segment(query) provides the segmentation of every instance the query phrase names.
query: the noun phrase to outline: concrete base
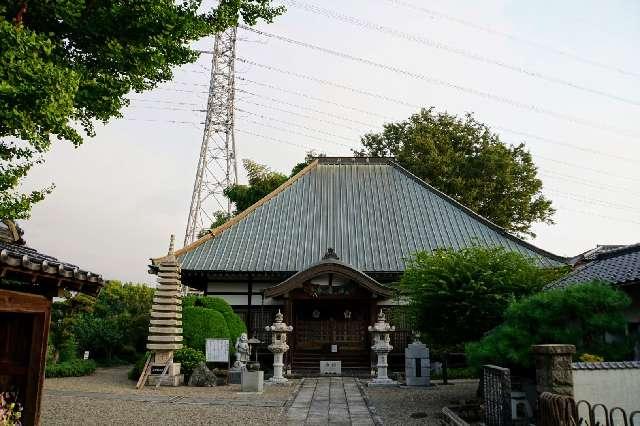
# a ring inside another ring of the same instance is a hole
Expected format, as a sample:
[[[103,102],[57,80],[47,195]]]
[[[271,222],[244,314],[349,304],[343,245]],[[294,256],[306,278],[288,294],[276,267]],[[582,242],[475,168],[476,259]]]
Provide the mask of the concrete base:
[[[426,387],[430,386],[430,379],[427,375],[427,377],[406,377],[406,386],[411,386]]]
[[[264,371],[243,371],[241,378],[241,392],[263,392],[264,384]]]
[[[161,386],[168,386],[175,387],[184,385],[184,377],[183,373],[178,375],[172,376],[165,375],[162,379]],[[156,386],[161,376],[159,375],[149,375],[147,382],[147,386]]]
[[[266,382],[269,384],[281,385],[288,384],[288,379],[284,378],[276,378],[272,377]]]
[[[395,386],[399,386],[399,383],[391,379],[381,379],[375,378],[368,382],[367,381],[367,386],[370,387]]]
[[[228,383],[231,384],[241,384],[242,380],[242,375],[243,371],[241,370],[229,370],[228,375]]]

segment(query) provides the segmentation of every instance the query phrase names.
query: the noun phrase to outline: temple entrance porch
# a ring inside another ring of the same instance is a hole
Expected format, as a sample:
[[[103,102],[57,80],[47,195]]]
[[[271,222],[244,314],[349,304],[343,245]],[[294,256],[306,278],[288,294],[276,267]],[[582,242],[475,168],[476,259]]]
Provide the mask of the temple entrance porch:
[[[294,330],[291,337],[291,362],[293,371],[297,373],[314,374],[320,373],[319,361],[341,361],[343,373],[347,375],[358,374],[370,374],[370,343],[367,328],[370,324],[371,313],[374,306],[371,300],[361,299],[343,299],[339,300],[292,300],[291,317],[293,321]]]

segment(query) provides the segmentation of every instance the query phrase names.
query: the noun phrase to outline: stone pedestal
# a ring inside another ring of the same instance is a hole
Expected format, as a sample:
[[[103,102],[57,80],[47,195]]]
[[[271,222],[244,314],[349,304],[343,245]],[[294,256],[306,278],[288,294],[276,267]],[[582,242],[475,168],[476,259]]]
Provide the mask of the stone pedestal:
[[[233,369],[228,371],[228,380],[229,384],[240,384],[242,379],[242,375],[244,370],[237,369]]]
[[[274,369],[273,375],[270,379],[269,382],[273,384],[281,384],[289,382],[283,375],[283,369],[284,365],[283,360],[284,353],[288,351],[289,347],[286,342],[287,338],[286,334],[292,331],[293,327],[283,322],[283,316],[279,310],[275,318],[275,322],[270,326],[266,326],[265,330],[271,333],[272,337],[272,343],[267,347],[274,354],[273,371]]]
[[[574,345],[553,344],[547,345],[536,345],[532,346],[532,351],[535,359],[536,377],[536,389],[539,394],[546,392],[550,392],[555,394],[573,396],[572,357],[576,350]]]
[[[368,327],[368,331],[372,333],[373,339],[372,351],[377,354],[377,370],[376,377],[367,383],[368,386],[393,386],[398,384],[388,377],[388,365],[387,356],[393,347],[390,343],[390,334],[388,333],[395,331],[395,327],[386,322],[386,318],[381,308],[376,324]]]
[[[409,344],[405,350],[405,368],[406,386],[430,386],[430,367],[429,350],[426,345],[416,340],[413,343]]]
[[[241,383],[241,392],[263,392],[264,382],[264,371],[246,371],[246,370],[242,372]]]

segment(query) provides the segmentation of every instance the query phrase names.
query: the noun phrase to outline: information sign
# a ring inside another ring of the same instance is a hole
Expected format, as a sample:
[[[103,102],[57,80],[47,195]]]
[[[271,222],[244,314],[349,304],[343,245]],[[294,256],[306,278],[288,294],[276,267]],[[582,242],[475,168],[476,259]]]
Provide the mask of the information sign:
[[[206,339],[206,362],[222,362],[229,363],[229,339]]]

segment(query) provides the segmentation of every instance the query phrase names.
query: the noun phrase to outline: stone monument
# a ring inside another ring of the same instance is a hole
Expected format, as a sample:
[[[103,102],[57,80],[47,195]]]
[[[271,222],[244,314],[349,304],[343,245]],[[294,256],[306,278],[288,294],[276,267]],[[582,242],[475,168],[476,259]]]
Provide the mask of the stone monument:
[[[430,386],[430,367],[429,350],[426,345],[419,341],[419,336],[416,335],[413,342],[406,347],[405,352],[405,368],[406,386]]]
[[[287,340],[287,334],[293,330],[293,326],[287,326],[287,324],[283,322],[283,316],[279,310],[275,317],[275,322],[270,326],[266,326],[265,330],[271,333],[272,337],[272,342],[267,348],[274,354],[273,371],[274,369],[273,375],[269,382],[275,384],[287,383],[289,381],[283,377],[283,369],[284,365],[283,360],[284,353],[288,351],[289,347],[286,342]]]
[[[386,320],[384,313],[381,308],[376,323],[372,326],[368,326],[368,331],[372,333],[373,343],[371,348],[377,355],[377,370],[376,377],[367,383],[370,386],[382,386],[397,385],[397,383],[389,378],[387,373],[388,367],[387,356],[393,347],[390,343],[390,332],[395,332],[395,327],[390,325]]]
[[[181,301],[181,291],[180,270],[174,252],[174,235],[171,235],[168,255],[162,260],[159,266],[157,285],[153,300],[151,315],[147,348],[152,352],[149,364],[149,374],[146,382],[150,385],[155,385],[159,383],[163,385],[176,386],[183,384],[184,377],[180,372],[180,363],[173,363],[173,357],[174,351],[183,348]]]

